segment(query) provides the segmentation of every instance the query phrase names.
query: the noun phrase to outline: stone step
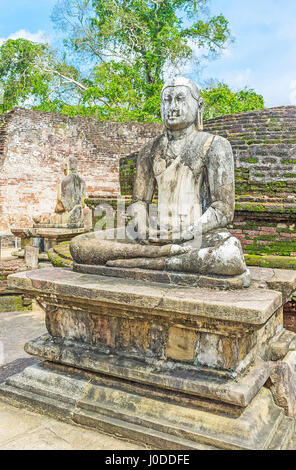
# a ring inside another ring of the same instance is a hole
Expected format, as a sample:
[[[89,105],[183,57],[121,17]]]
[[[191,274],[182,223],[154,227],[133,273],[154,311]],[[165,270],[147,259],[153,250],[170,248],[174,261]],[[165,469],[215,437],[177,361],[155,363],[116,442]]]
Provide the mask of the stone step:
[[[42,363],[27,368],[19,374],[8,378],[4,384],[0,386],[0,396],[11,404],[30,408],[66,421],[120,436],[136,442],[144,443],[154,449],[203,449],[260,450],[274,448],[279,449],[286,448],[292,434],[291,418],[285,417],[282,409],[275,405],[270,391],[263,388],[241,415],[233,417],[189,406],[184,407],[180,404],[160,398],[157,393],[152,397],[143,390],[134,394],[132,387],[124,390],[122,381],[116,380],[112,385],[112,379],[92,375],[48,363]]]
[[[283,450],[288,448],[294,435],[295,431],[295,424],[294,419],[286,416],[284,416],[280,424],[277,429],[277,432],[273,436],[268,448],[270,450]]]

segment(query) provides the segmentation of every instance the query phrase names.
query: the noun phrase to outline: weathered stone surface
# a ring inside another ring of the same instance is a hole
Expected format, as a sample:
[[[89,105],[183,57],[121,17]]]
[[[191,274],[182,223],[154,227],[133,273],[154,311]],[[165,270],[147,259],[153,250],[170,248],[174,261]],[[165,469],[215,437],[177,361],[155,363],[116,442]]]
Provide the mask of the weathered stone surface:
[[[253,365],[241,376],[234,381],[230,380],[232,376],[227,371],[205,368],[197,365],[184,367],[184,361],[188,363],[192,356],[180,354],[181,346],[187,352],[190,347],[183,333],[175,330],[170,333],[176,335],[170,338],[174,341],[169,350],[178,362],[168,361],[165,365],[164,361],[144,361],[137,358],[125,358],[121,355],[106,354],[98,348],[86,345],[80,342],[66,339],[53,338],[47,335],[28,342],[25,346],[26,353],[40,357],[49,361],[101,374],[118,377],[137,383],[141,383],[152,386],[189,394],[202,402],[202,398],[210,399],[220,403],[218,410],[237,413],[237,409],[231,410],[224,405],[230,404],[236,407],[246,407],[265,383],[269,375],[269,364],[259,360]],[[203,404],[203,408],[211,409],[212,405],[208,402]]]
[[[170,327],[168,330],[168,334],[167,357],[170,359],[182,361],[182,362],[187,361],[192,362],[194,358],[195,354],[195,347],[197,340],[197,336],[193,330],[187,330],[177,327]]]
[[[296,384],[295,380],[296,360],[296,354],[295,350],[289,352],[283,360],[270,363],[270,376],[267,385],[272,392],[276,404],[284,409],[287,416],[290,416],[296,419]]]
[[[202,366],[208,369],[223,370],[230,376],[242,373],[258,357],[268,361],[270,357],[269,341],[282,329],[281,293],[275,291],[259,289],[232,291],[220,291],[154,283],[148,285],[145,281],[120,280],[110,277],[81,274],[57,268],[51,268],[14,275],[9,278],[10,285],[36,298],[45,306],[47,328],[52,337],[76,341],[80,341],[106,354],[114,354],[127,358],[137,358],[148,363],[160,363],[162,368],[171,368],[170,360],[182,367],[191,367]],[[174,344],[173,337],[177,331],[181,345]]]
[[[228,292],[190,287],[181,287],[156,283],[148,284],[142,281],[120,280],[111,277],[82,274],[58,268],[48,268],[39,271],[23,272],[9,276],[9,287],[23,290],[23,291],[35,296],[43,295],[54,300],[57,295],[62,299],[72,296],[72,302],[88,299],[88,305],[106,305],[111,304],[135,310],[137,306],[150,315],[160,315],[171,319],[175,317],[179,322],[185,315],[189,323],[200,317],[204,317],[236,323],[238,327],[243,329],[248,325],[263,325],[281,306],[281,293],[265,289],[254,289]],[[135,316],[135,312],[129,312],[131,318]]]
[[[31,246],[27,246],[25,249],[25,259],[26,267],[31,270],[33,270],[38,268],[39,258],[39,248]]]
[[[273,338],[270,344],[271,353],[269,358],[273,361],[278,361],[283,359],[287,355],[289,351],[296,349],[296,334],[284,329],[279,331],[281,332]]]
[[[240,289],[249,287],[250,281],[250,275],[248,271],[247,272],[237,276],[229,276],[201,275],[189,273],[168,271],[162,271],[150,269],[128,268],[78,264],[74,262],[73,267],[74,271],[79,273],[92,274],[137,280],[143,280],[153,282],[159,282],[167,284],[173,284],[209,288],[226,290],[233,289]]]
[[[238,416],[227,416],[223,414],[211,413],[188,404],[185,408],[181,403],[171,401],[169,396],[160,398],[156,390],[151,390],[151,387],[141,389],[125,387],[122,381],[110,380],[97,375],[78,373],[74,370],[46,364],[28,367],[22,374],[10,378],[0,388],[1,397],[12,403],[19,403],[63,419],[129,438],[153,447],[164,449],[279,449],[286,448],[294,430],[294,420],[284,416],[283,410],[275,405],[269,390],[262,388],[250,405]]]
[[[125,231],[125,236],[121,240],[122,228],[114,230],[112,240],[108,232],[101,231],[79,236],[70,243],[71,255],[76,263],[91,265],[106,265],[110,267],[142,268],[178,272],[200,273],[207,275],[238,276],[245,273],[245,285],[250,283],[240,242],[227,231],[226,226],[233,220],[235,192],[234,183],[234,161],[231,145],[226,139],[202,132],[203,101],[198,87],[192,80],[180,77],[165,82],[161,95],[161,109],[165,130],[163,134],[147,144],[139,153],[133,195],[133,205],[128,209],[133,218],[132,226],[128,225]],[[157,215],[153,220],[150,211],[153,197],[156,187],[158,196]],[[155,228],[151,229],[154,221]]]
[[[278,291],[282,293],[283,304],[289,301],[295,290],[296,286],[296,272],[292,270],[281,269],[261,268],[248,266],[251,276],[252,284],[256,286]]]
[[[63,169],[66,176],[58,185],[57,194],[57,200],[54,214],[46,213],[32,216],[36,226],[64,228],[79,228],[84,226],[83,211],[84,205],[84,201],[86,194],[86,187],[85,183],[78,173],[77,169],[78,161],[74,156],[70,156],[63,164]]]
[[[139,281],[76,273],[68,270],[52,268],[15,274],[8,279],[11,285],[38,299],[46,311],[46,325],[50,335],[27,342],[26,351],[47,361],[9,378],[0,388],[0,395],[12,403],[21,403],[57,417],[101,430],[118,434],[162,448],[192,448],[263,449],[286,448],[294,430],[294,419],[284,415],[293,407],[288,402],[287,374],[275,369],[271,359],[286,351],[286,335],[282,325],[282,292],[260,287],[234,291],[214,290]],[[263,387],[270,382],[270,366],[275,372],[270,391]],[[269,271],[261,275],[265,281],[273,277]],[[293,341],[288,341],[289,347],[293,348]],[[295,379],[292,370],[290,380]],[[278,406],[273,402],[273,393]]]

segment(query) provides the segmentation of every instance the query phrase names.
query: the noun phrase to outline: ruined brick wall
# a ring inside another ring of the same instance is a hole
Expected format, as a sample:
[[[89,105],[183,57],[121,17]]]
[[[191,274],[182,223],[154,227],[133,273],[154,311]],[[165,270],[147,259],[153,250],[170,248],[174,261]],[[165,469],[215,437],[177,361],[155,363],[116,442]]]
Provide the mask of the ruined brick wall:
[[[0,118],[0,183],[0,232],[7,231],[11,225],[31,225],[31,214],[54,210],[57,183],[61,178],[61,163],[64,157],[72,153],[78,157],[80,171],[87,184],[88,195],[98,194],[112,196],[119,194],[121,184],[124,194],[128,195],[131,191],[133,179],[134,163],[138,150],[149,140],[161,132],[162,126],[156,124],[100,122],[86,118],[73,118],[53,113],[48,113],[17,108],[11,113]],[[286,202],[290,205],[295,202],[296,184],[296,107],[290,106],[269,109],[216,118],[205,122],[205,130],[222,135],[229,139],[232,145],[235,158],[237,204],[250,199],[250,195],[261,204],[269,203],[267,199],[262,201],[262,196],[269,198],[279,198],[279,206]],[[119,160],[123,157],[128,157],[123,160],[122,169],[119,176]],[[243,230],[240,226],[233,230]]]
[[[236,195],[241,196],[253,194],[258,195],[265,195],[272,198],[278,197],[279,193],[289,195],[291,203],[296,192],[296,106],[286,106],[219,117],[204,122],[204,131],[223,136],[229,140],[233,148],[235,163]],[[125,194],[130,193],[133,181],[131,177],[135,162],[129,158],[121,161],[123,177],[122,186]]]
[[[296,333],[296,297],[293,297],[290,302],[287,302],[284,306],[284,328],[285,328]]]
[[[268,195],[275,195],[279,192],[294,194],[296,190],[296,106],[286,106],[220,117],[206,121],[204,125],[205,130],[225,137],[231,142],[234,152],[236,171],[236,194],[241,195],[252,192],[264,193]]]
[[[0,232],[7,232],[12,225],[30,226],[32,214],[43,212],[53,212],[55,205],[57,184],[63,176],[61,170],[61,164],[63,159],[72,153],[79,159],[79,170],[87,185],[87,194],[118,195],[120,190],[119,179],[119,159],[136,151],[146,142],[161,131],[161,126],[152,124],[119,123],[101,122],[86,118],[72,118],[62,115],[17,108],[10,113],[0,117],[0,181]]]

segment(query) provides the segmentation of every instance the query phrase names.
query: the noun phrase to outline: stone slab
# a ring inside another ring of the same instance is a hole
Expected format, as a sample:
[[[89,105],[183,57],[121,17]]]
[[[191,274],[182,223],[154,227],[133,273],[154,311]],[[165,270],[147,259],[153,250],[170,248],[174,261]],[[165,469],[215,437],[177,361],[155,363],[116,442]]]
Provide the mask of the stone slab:
[[[142,315],[146,313],[156,316],[167,317],[194,325],[200,317],[236,323],[243,327],[249,325],[263,325],[282,305],[282,297],[281,292],[258,288],[252,288],[235,291],[222,291],[200,288],[169,285],[139,281],[114,278],[110,277],[77,273],[61,268],[45,268],[45,269],[12,274],[8,279],[8,286],[32,296],[58,297],[71,300],[72,305],[86,300],[89,305],[116,305],[119,309],[128,307],[128,315],[134,317],[140,310]]]
[[[248,272],[238,276],[215,276],[173,272],[171,271],[162,271],[134,268],[126,268],[90,265],[84,265],[73,262],[73,270],[80,273],[100,275],[135,280],[139,280],[151,282],[158,282],[167,284],[171,284],[219,289],[227,290],[232,289],[240,289],[249,287],[250,281],[250,276]]]
[[[0,400],[0,450],[106,450],[143,450],[148,448],[144,445],[140,446],[120,438],[101,433],[95,430],[87,429],[81,426],[65,423],[41,414],[24,409],[19,403],[19,407],[11,406],[6,402]]]
[[[267,288],[273,290],[279,291],[282,293],[283,303],[284,304],[290,300],[292,296],[296,289],[296,270],[266,268],[254,267],[248,266],[251,276],[252,285],[255,287],[259,286],[262,288]]]
[[[13,234],[17,237],[22,238],[28,238],[37,237],[46,238],[63,239],[69,236],[73,237],[87,232],[90,230],[87,228],[67,228],[63,227],[59,228],[53,227],[45,227],[35,226],[33,227],[27,227],[23,228],[19,227],[13,227],[11,230]]]
[[[229,416],[205,411],[193,406],[174,403],[159,397],[156,392],[153,397],[144,388],[142,392],[122,389],[120,383],[109,383],[97,375],[81,373],[76,370],[46,363],[29,367],[20,374],[9,378],[0,388],[0,397],[12,404],[19,404],[63,420],[72,422],[124,437],[152,447],[164,449],[221,449],[244,450],[283,449],[288,446],[294,431],[294,420],[285,416],[283,410],[274,404],[270,391],[263,387],[248,407],[243,410],[240,416]]]
[[[25,259],[26,267],[29,269],[36,269],[38,268],[39,258],[39,248],[32,246],[29,246],[25,247]]]
[[[178,367],[178,364],[173,364],[165,371],[160,363],[158,367],[153,364],[149,365],[143,361],[121,357],[113,354],[108,355],[86,345],[68,340],[64,341],[57,338],[52,338],[48,334],[34,340],[29,341],[25,346],[25,351],[29,354],[38,356],[49,361],[98,373],[129,380],[135,382],[166,389],[212,400],[240,407],[246,407],[266,382],[270,374],[269,363],[259,360],[249,368],[247,372],[235,380],[225,373],[213,371],[200,367]],[[216,403],[217,408],[223,409],[223,406]],[[208,402],[202,406],[210,406]]]

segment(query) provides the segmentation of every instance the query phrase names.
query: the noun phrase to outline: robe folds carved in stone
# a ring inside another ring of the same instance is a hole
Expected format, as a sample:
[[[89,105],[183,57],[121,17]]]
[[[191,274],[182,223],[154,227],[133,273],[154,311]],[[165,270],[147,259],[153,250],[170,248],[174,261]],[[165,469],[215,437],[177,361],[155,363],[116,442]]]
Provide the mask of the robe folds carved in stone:
[[[169,158],[167,150],[168,146],[168,137],[164,134],[150,142],[141,150],[138,158],[136,176],[133,197],[133,203],[140,202],[151,203],[156,187],[158,188],[158,203],[159,219],[163,221],[163,225],[173,225],[181,220],[183,228],[195,225],[197,229],[203,233],[219,228],[223,228],[233,220],[235,199],[234,192],[234,165],[231,145],[226,139],[203,132],[195,132],[189,140],[183,153],[175,158]]]

